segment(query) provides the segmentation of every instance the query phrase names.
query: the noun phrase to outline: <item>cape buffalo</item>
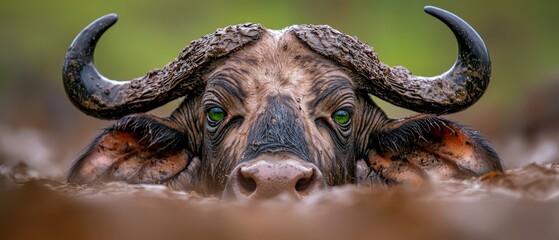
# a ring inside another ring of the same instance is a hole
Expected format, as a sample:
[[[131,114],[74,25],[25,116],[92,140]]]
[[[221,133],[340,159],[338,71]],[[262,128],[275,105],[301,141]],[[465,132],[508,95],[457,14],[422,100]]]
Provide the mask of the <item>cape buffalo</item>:
[[[115,81],[102,76],[93,65],[93,54],[97,42],[104,32],[116,22],[117,16],[112,14],[101,17],[85,28],[74,40],[67,52],[63,68],[63,78],[66,91],[73,104],[83,112],[99,119],[119,119],[100,134],[74,163],[69,172],[68,182],[83,184],[111,181],[164,184],[174,188],[196,191],[203,194],[237,198],[265,198],[281,195],[301,198],[321,189],[341,184],[388,185],[398,184],[417,185],[429,177],[446,178],[468,178],[503,169],[499,158],[484,138],[474,131],[438,116],[460,111],[470,106],[480,98],[488,86],[491,68],[490,58],[482,40],[472,27],[452,13],[433,7],[426,7],[425,11],[444,22],[457,38],[459,50],[458,57],[453,67],[443,74],[432,77],[414,76],[404,67],[390,67],[380,61],[372,47],[325,25],[296,25],[279,30],[269,30],[257,24],[248,23],[226,27],[192,42],[168,65],[148,72],[145,76],[127,81]],[[391,119],[371,100],[371,95],[422,114],[402,119]],[[185,97],[181,105],[166,118],[144,113],[179,97]]]

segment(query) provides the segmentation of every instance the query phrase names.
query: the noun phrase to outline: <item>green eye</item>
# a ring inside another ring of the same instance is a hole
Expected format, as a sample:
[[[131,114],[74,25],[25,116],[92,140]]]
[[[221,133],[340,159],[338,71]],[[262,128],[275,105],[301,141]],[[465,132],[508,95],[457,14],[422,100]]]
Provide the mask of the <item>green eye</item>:
[[[223,119],[226,115],[225,111],[222,108],[218,107],[212,107],[208,112],[208,117],[210,121],[217,122]]]
[[[351,118],[349,112],[345,110],[337,110],[332,116],[335,121],[339,124],[343,125],[349,123],[349,122]]]

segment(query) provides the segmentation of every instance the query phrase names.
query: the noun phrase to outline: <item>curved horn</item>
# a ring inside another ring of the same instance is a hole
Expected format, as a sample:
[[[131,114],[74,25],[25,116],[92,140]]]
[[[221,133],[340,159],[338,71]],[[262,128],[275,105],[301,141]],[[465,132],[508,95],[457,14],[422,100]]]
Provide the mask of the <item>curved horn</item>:
[[[102,76],[94,66],[93,54],[97,42],[104,32],[112,26],[117,20],[117,15],[110,14],[97,19],[81,31],[70,46],[66,54],[63,67],[63,80],[66,91],[72,103],[84,113],[102,119],[116,119],[129,114],[148,111],[189,93],[201,91],[204,86],[197,73],[200,69],[218,58],[226,55],[260,38],[263,29],[260,25],[247,23],[228,27],[223,29],[218,29],[215,33],[207,35],[190,43],[175,60],[162,68],[149,71],[145,76],[127,81],[115,81]]]
[[[365,80],[356,83],[358,89],[362,89],[396,105],[412,110],[423,113],[444,114],[456,112],[463,110],[475,103],[484,93],[490,80],[491,66],[489,55],[483,41],[473,28],[464,21],[452,13],[435,7],[427,6],[425,11],[444,22],[453,32],[457,40],[459,49],[457,59],[453,67],[443,74],[432,77],[413,76],[407,69],[400,67],[390,67],[380,62],[373,48],[352,37],[343,34],[327,26],[311,26],[307,25],[291,29],[299,38],[317,52],[333,59],[339,63],[357,72]]]

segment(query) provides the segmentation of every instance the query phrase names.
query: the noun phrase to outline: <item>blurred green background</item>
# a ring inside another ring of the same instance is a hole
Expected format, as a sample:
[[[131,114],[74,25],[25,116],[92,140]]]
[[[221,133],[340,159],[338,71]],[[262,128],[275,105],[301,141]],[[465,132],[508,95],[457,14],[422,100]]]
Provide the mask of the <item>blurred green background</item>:
[[[404,65],[416,75],[435,75],[447,70],[455,61],[457,49],[454,37],[444,24],[423,12],[423,5],[434,5],[455,13],[470,23],[484,39],[491,54],[493,65],[492,81],[484,97],[467,111],[449,116],[477,128],[491,136],[497,133],[504,121],[510,122],[512,114],[522,102],[527,89],[533,86],[559,80],[559,15],[559,2],[548,0],[524,1],[453,1],[431,0],[404,1],[400,0],[365,1],[351,0],[301,1],[292,0],[274,1],[162,1],[137,0],[133,1],[50,1],[29,0],[25,1],[1,1],[0,9],[0,134],[18,136],[18,129],[31,129],[38,132],[49,148],[56,149],[49,156],[65,164],[76,156],[81,148],[105,126],[111,123],[88,117],[76,110],[66,98],[62,85],[61,68],[66,49],[81,29],[97,18],[108,13],[118,13],[120,21],[104,35],[97,48],[95,58],[98,69],[105,75],[115,79],[127,79],[144,75],[148,70],[162,66],[174,59],[189,42],[218,28],[244,22],[256,22],[274,30],[295,24],[327,24],[347,34],[356,36],[374,47],[382,61],[390,65]],[[407,116],[411,112],[380,103],[391,117]],[[158,110],[156,114],[166,114],[177,105],[176,101]],[[0,155],[11,155],[0,149]]]

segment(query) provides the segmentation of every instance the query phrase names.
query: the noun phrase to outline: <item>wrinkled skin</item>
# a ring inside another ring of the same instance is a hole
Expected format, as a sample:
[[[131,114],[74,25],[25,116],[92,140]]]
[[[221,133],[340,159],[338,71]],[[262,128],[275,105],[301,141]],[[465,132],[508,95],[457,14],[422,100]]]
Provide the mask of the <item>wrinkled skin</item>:
[[[106,181],[124,181],[132,183],[154,183],[165,184],[178,189],[192,190],[211,195],[227,195],[232,191],[231,182],[240,165],[266,161],[292,161],[309,165],[317,175],[317,186],[332,186],[344,184],[383,185],[403,184],[408,185],[419,185],[428,178],[466,178],[483,175],[492,171],[503,171],[498,156],[482,137],[454,122],[432,115],[422,115],[396,120],[388,118],[375,104],[368,93],[357,88],[361,76],[312,50],[292,33],[267,30],[257,42],[217,60],[208,66],[201,77],[206,83],[204,90],[187,96],[181,106],[168,117],[162,118],[146,114],[129,115],[119,120],[96,139],[75,163],[70,171],[68,182],[91,183]],[[210,113],[216,106],[225,111],[224,117],[218,121],[212,121]],[[335,115],[340,109],[350,114],[350,120],[346,123],[337,122]]]

